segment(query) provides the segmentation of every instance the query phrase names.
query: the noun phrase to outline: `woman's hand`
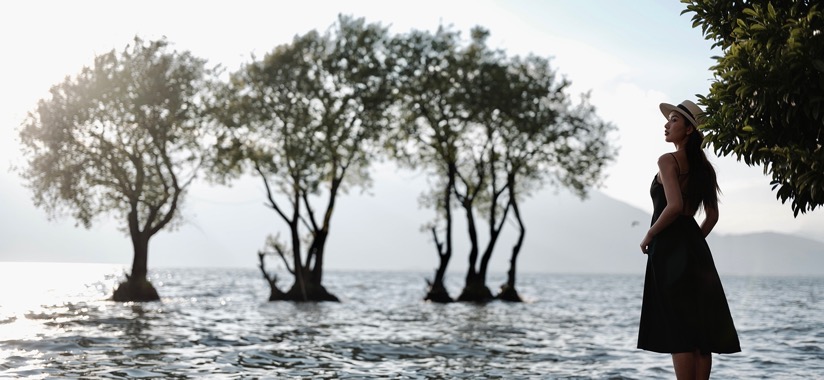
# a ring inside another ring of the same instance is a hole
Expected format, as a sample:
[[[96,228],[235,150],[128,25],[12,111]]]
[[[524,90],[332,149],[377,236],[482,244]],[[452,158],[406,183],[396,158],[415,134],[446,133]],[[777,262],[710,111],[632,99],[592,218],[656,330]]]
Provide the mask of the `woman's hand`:
[[[648,254],[649,248],[650,245],[653,239],[653,237],[651,234],[647,233],[642,241],[640,245],[642,253],[647,254]]]

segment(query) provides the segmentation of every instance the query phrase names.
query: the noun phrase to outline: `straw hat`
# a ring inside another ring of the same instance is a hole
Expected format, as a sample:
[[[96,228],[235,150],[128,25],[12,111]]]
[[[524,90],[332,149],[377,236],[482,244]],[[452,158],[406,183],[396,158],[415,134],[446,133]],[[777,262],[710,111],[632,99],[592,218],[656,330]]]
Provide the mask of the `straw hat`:
[[[704,112],[700,107],[691,101],[685,100],[676,106],[668,103],[661,103],[659,107],[663,115],[668,118],[670,113],[674,111],[684,116],[691,124],[697,128],[704,122]]]

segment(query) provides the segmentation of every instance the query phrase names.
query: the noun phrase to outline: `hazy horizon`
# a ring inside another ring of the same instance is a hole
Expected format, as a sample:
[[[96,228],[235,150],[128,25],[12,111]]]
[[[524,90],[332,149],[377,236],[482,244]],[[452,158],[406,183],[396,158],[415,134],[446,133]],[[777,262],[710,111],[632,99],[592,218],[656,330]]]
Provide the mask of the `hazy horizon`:
[[[0,24],[0,39],[10,58],[0,73],[1,128],[0,145],[0,207],[5,211],[0,226],[0,261],[21,261],[25,258],[131,264],[131,241],[119,230],[120,222],[101,218],[89,231],[76,226],[71,218],[49,221],[44,211],[35,207],[18,174],[5,168],[22,165],[18,135],[19,125],[51,87],[93,63],[94,56],[123,48],[137,35],[145,39],[166,37],[174,49],[185,50],[231,69],[313,29],[326,30],[342,13],[391,26],[393,34],[415,29],[435,30],[438,25],[452,25],[466,37],[471,26],[479,25],[490,29],[490,45],[505,49],[509,55],[533,54],[553,58],[552,66],[572,81],[571,96],[589,91],[598,116],[617,125],[616,142],[620,149],[618,159],[607,168],[604,186],[595,192],[635,210],[627,211],[626,230],[589,232],[572,227],[588,221],[573,212],[557,227],[548,214],[530,216],[523,256],[542,251],[543,238],[552,229],[583,241],[601,238],[633,265],[645,258],[635,250],[644,230],[629,225],[652,210],[648,191],[658,155],[673,149],[663,139],[663,117],[657,109],[660,102],[677,103],[709,90],[713,51],[678,3],[649,0],[626,3],[613,2],[589,3],[526,1],[470,1],[407,3],[309,1],[284,7],[269,2],[239,1],[223,5],[158,2],[54,1],[17,2],[0,5],[6,20]],[[333,221],[326,268],[376,265],[435,269],[438,260],[428,234],[420,232],[420,226],[431,219],[434,211],[420,208],[416,199],[426,186],[426,175],[383,164],[373,170],[375,187],[362,196],[357,190],[342,196]],[[263,193],[258,180],[248,177],[229,187],[195,183],[181,211],[185,220],[179,231],[161,231],[150,242],[149,267],[173,267],[186,262],[217,267],[255,265],[266,235],[285,228],[263,204]],[[722,190],[721,218],[713,234],[725,236],[765,232],[789,234],[824,242],[824,213],[819,209],[794,219],[790,206],[779,203],[760,167],[749,167],[729,157],[717,157],[707,151],[717,169]],[[567,205],[585,208],[592,204],[553,199],[553,189],[545,189],[525,203],[532,208]],[[602,264],[584,257],[564,256],[559,268],[597,268]],[[502,244],[493,259],[499,267],[509,254],[509,247]],[[458,273],[467,266],[459,252],[449,267]],[[412,251],[405,255],[394,253],[400,246]],[[598,215],[594,216],[619,219],[624,215]],[[455,241],[465,239],[459,230]]]

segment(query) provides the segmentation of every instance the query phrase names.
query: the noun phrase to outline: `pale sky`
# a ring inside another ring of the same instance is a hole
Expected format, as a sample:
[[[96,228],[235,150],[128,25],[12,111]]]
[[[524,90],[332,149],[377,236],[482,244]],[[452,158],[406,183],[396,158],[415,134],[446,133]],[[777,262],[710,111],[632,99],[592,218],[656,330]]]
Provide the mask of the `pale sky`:
[[[553,66],[573,82],[572,94],[590,91],[599,116],[619,127],[614,139],[621,149],[617,161],[607,169],[608,178],[598,192],[647,212],[652,211],[647,188],[656,170],[656,157],[674,148],[663,141],[664,118],[657,109],[660,102],[676,103],[706,93],[711,82],[711,45],[691,23],[689,15],[680,16],[682,6],[678,0],[586,1],[343,1],[70,1],[4,1],[0,7],[0,47],[3,53],[0,86],[0,261],[77,261],[131,263],[131,248],[128,238],[117,229],[120,221],[101,220],[90,230],[75,227],[72,219],[48,221],[45,212],[32,206],[30,194],[10,167],[21,164],[18,126],[51,87],[93,62],[93,56],[124,48],[136,34],[145,40],[166,37],[177,50],[185,50],[232,70],[250,59],[313,29],[324,30],[342,13],[391,26],[392,32],[401,33],[413,28],[434,31],[439,24],[451,25],[467,34],[471,26],[482,25],[491,31],[490,44],[504,49],[511,55],[534,54],[553,57]],[[162,232],[151,241],[150,265],[252,266],[267,234],[281,227],[273,213],[261,206],[264,199],[257,179],[243,179],[230,188],[196,184],[182,211],[186,222],[177,232]],[[796,234],[824,241],[824,214],[820,210],[793,219],[791,208],[777,201],[761,168],[750,168],[730,158],[718,158],[708,151],[717,170],[723,193],[718,234],[736,234],[767,231]],[[380,241],[382,231],[368,231],[377,242],[357,258],[371,260],[414,243],[426,249],[416,257],[396,259],[405,268],[432,268],[437,264],[427,236],[416,229],[431,217],[431,210],[420,210],[415,202],[425,183],[423,176],[382,167],[375,170],[375,186],[368,195],[351,194],[339,206],[339,214],[399,221],[414,229],[403,237]],[[373,214],[344,209],[348,202]],[[335,219],[337,223],[352,227],[360,221]],[[336,236],[333,223],[332,237],[343,242],[347,236]],[[329,258],[331,264],[347,259]],[[549,191],[538,196],[553,196]]]

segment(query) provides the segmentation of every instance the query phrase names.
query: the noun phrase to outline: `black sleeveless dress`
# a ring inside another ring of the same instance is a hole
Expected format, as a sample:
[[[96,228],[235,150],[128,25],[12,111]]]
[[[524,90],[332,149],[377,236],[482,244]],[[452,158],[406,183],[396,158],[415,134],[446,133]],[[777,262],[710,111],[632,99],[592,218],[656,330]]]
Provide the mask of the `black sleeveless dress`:
[[[710,251],[699,226],[693,217],[681,214],[674,222],[656,235],[649,247],[637,348],[662,353],[674,353],[699,351],[703,354],[712,353],[731,353],[740,352],[740,345],[723,288]],[[654,206],[652,224],[656,221],[667,204],[663,186],[654,178],[650,190]]]

